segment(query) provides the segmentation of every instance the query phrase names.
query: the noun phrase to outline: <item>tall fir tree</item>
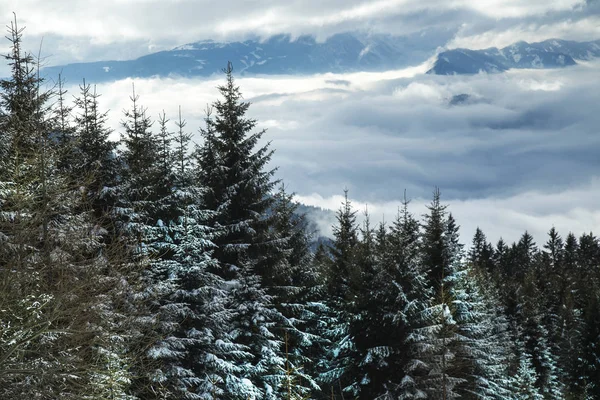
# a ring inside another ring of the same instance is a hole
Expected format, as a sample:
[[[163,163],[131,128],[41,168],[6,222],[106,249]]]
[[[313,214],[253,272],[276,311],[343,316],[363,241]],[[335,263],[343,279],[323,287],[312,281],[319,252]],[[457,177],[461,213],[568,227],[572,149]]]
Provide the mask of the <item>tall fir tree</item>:
[[[335,392],[337,396],[344,397],[343,392],[355,392],[351,370],[355,356],[355,347],[349,330],[355,307],[357,294],[356,285],[360,280],[360,276],[356,263],[356,254],[359,243],[356,213],[348,197],[348,191],[344,190],[344,200],[336,216],[337,223],[333,227],[334,240],[330,249],[331,259],[326,277],[327,297],[326,303],[330,313],[326,317],[328,321],[327,327],[323,334],[331,344],[322,363],[323,367],[319,377],[324,393]]]
[[[158,215],[155,208],[158,204],[158,141],[151,129],[153,122],[147,115],[147,110],[139,104],[139,97],[135,92],[135,86],[131,97],[131,110],[124,110],[124,119],[121,123],[122,127],[119,172],[120,177],[117,188],[118,196],[118,204],[113,208],[119,231],[132,239],[133,244],[141,257],[148,254],[148,244],[152,239],[151,231],[157,220]]]
[[[212,272],[224,279],[228,288],[228,308],[234,315],[232,323],[227,329],[232,341],[245,349],[245,357],[237,357],[238,371],[231,371],[225,377],[225,394],[233,398],[274,398],[283,386],[285,365],[284,338],[276,336],[277,326],[290,324],[274,304],[274,299],[262,282],[272,276],[274,264],[270,256],[278,244],[271,235],[272,218],[267,214],[274,201],[270,194],[276,183],[273,179],[274,171],[266,169],[272,155],[268,145],[256,148],[265,131],[252,132],[256,126],[256,121],[246,117],[250,103],[243,102],[239,87],[235,85],[231,63],[225,69],[226,83],[218,88],[222,97],[213,104],[215,115],[206,119],[206,127],[202,132],[205,140],[198,152],[201,185],[206,188],[204,203],[214,214],[208,225],[216,230],[213,240],[215,245],[214,256],[218,263]]]
[[[273,274],[262,282],[275,300],[276,307],[289,323],[280,324],[277,334],[286,338],[286,369],[288,377],[294,381],[295,393],[305,396],[320,389],[314,378],[316,361],[309,357],[322,349],[325,341],[319,334],[317,327],[321,312],[325,310],[325,306],[320,302],[323,296],[320,290],[319,272],[315,266],[310,248],[310,243],[305,216],[298,213],[298,204],[294,201],[292,193],[287,193],[285,186],[282,184],[274,195],[274,203],[271,210],[273,220],[271,235],[278,245],[272,251],[271,261],[274,265],[270,268]]]
[[[418,397],[421,393],[416,386],[417,375],[421,372],[417,364],[413,364],[411,336],[413,329],[418,329],[422,312],[426,309],[429,295],[426,278],[421,268],[419,252],[420,246],[419,223],[408,210],[408,201],[405,196],[402,208],[392,225],[388,234],[378,233],[378,243],[385,241],[379,256],[379,265],[373,292],[365,294],[378,300],[377,306],[381,315],[381,325],[377,328],[382,332],[378,336],[380,343],[375,352],[378,369],[378,384],[373,397],[384,399]]]
[[[437,399],[448,399],[458,397],[457,387],[465,382],[464,372],[460,370],[460,360],[456,360],[460,354],[462,337],[459,333],[459,321],[455,314],[455,287],[457,279],[458,265],[461,255],[461,246],[458,241],[458,228],[452,216],[446,214],[446,206],[442,205],[440,199],[440,191],[436,187],[431,204],[428,207],[429,213],[424,215],[424,222],[422,226],[422,244],[421,251],[422,267],[427,277],[427,284],[431,289],[432,296],[427,299],[427,305],[419,315],[420,325],[413,329],[409,337],[413,355],[412,370],[419,371],[412,394],[413,398],[425,395]]]
[[[96,217],[101,218],[104,227],[110,231],[110,235],[116,235],[110,216],[117,199],[117,188],[118,166],[116,150],[117,143],[109,139],[112,131],[108,126],[108,113],[100,111],[99,97],[95,87],[88,84],[84,81],[79,87],[80,93],[74,100],[74,109],[75,114],[73,130],[73,137],[65,151],[72,177],[71,179],[75,181],[85,189],[85,195],[88,199]]]

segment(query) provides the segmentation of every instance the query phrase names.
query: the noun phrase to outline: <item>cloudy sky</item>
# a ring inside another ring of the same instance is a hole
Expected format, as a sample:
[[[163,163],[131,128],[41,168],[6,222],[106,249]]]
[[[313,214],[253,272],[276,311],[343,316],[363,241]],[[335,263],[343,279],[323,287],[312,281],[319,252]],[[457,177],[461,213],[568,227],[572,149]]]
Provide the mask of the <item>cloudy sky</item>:
[[[453,34],[452,39],[443,45],[450,47],[484,48],[493,45],[506,45],[519,40],[533,41],[556,37],[565,39],[586,40],[600,37],[600,0],[318,0],[231,0],[227,1],[195,0],[4,0],[0,2],[0,16],[7,24],[12,18],[12,12],[16,12],[21,23],[27,27],[27,44],[36,49],[43,36],[45,53],[50,56],[48,63],[57,65],[76,60],[84,61],[114,59],[125,59],[203,39],[236,40],[251,36],[266,37],[275,33],[310,34],[322,39],[334,33],[352,30],[406,34],[428,30],[450,30]]]
[[[304,203],[335,209],[339,206],[343,189],[347,187],[356,206],[362,209],[367,202],[374,220],[391,220],[406,189],[413,202],[414,213],[422,213],[435,185],[462,226],[463,240],[467,242],[478,224],[491,239],[515,240],[527,228],[541,244],[545,233],[553,224],[562,232],[600,231],[600,60],[580,63],[574,67],[556,70],[518,70],[502,74],[450,77],[424,75],[430,61],[398,71],[309,76],[245,77],[238,80],[245,97],[253,103],[250,112],[267,131],[266,137],[276,150],[273,165],[279,167],[278,174]],[[533,41],[555,38],[585,41],[600,39],[600,2],[575,0],[468,0],[329,0],[232,0],[225,2],[178,0],[125,0],[87,1],[65,0],[5,0],[0,3],[0,16],[9,24],[14,10],[25,29],[25,47],[38,49],[42,37],[47,64],[114,59],[125,59],[203,39],[231,40],[282,33],[315,35],[321,40],[336,32],[356,30],[407,35],[422,32],[440,32],[440,48],[504,46],[519,40]],[[136,90],[151,113],[175,114],[180,103],[192,132],[200,126],[205,106],[215,99],[218,78],[200,79],[149,79],[136,81]],[[125,80],[100,85],[102,107],[111,110],[110,121],[116,132],[133,81]],[[469,94],[467,104],[449,105],[453,95]],[[331,221],[323,221],[323,229],[327,231]]]

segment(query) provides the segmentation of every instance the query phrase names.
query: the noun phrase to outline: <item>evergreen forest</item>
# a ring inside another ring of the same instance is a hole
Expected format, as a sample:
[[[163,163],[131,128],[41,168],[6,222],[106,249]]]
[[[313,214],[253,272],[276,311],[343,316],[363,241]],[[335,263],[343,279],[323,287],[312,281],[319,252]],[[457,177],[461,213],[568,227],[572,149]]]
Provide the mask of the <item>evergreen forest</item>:
[[[0,82],[0,399],[146,400],[439,399],[600,399],[600,240],[591,233],[578,236],[549,227],[545,243],[536,243],[527,230],[512,242],[490,243],[478,228],[467,247],[459,242],[459,225],[436,187],[425,215],[414,215],[407,197],[392,222],[371,225],[368,214],[360,225],[347,193],[338,211],[331,241],[317,244],[308,223],[270,161],[274,150],[264,140],[235,81],[231,63],[225,68],[219,97],[208,107],[197,146],[181,112],[171,115],[147,110],[134,88],[118,132],[110,131],[96,86],[81,82],[78,93],[68,93],[60,76],[55,84],[40,77],[39,59],[22,48],[22,31],[14,21],[9,28],[10,51],[4,58],[12,73]]]

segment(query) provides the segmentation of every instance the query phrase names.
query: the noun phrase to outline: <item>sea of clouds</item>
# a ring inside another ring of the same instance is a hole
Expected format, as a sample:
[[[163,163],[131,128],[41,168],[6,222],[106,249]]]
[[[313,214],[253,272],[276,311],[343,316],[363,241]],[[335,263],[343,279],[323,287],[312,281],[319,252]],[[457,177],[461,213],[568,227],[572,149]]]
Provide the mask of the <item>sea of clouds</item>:
[[[246,100],[252,103],[248,115],[258,121],[257,129],[267,129],[262,143],[270,142],[275,151],[271,165],[278,168],[277,174],[304,204],[335,210],[339,208],[345,187],[360,215],[367,205],[372,222],[393,220],[406,190],[413,212],[419,215],[425,212],[434,187],[440,187],[443,201],[461,224],[462,241],[468,243],[477,225],[494,241],[501,237],[508,241],[517,240],[526,229],[541,243],[546,242],[545,233],[554,225],[562,234],[600,231],[600,79],[600,62],[587,62],[567,69],[547,70],[514,70],[504,74],[465,76],[433,76],[424,74],[431,64],[431,60],[421,65],[401,70],[377,73],[327,74],[304,76],[239,77],[237,81]],[[150,116],[156,117],[164,110],[174,121],[179,105],[197,144],[202,142],[197,130],[202,127],[207,106],[219,96],[217,88],[225,79],[219,75],[206,79],[163,78],[121,81],[99,85],[101,107],[108,110],[114,139],[118,138],[123,110],[129,107],[133,84]],[[317,221],[324,234],[331,233],[332,217]],[[77,85],[71,85],[70,92],[75,94]]]

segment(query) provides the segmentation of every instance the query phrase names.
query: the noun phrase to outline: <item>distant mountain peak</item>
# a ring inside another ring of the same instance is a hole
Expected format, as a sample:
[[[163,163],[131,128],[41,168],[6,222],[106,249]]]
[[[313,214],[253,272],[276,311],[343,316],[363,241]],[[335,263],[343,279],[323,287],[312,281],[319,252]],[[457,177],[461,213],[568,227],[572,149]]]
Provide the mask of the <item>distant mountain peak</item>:
[[[519,41],[500,49],[494,47],[481,50],[471,50],[458,48],[439,53],[433,66],[427,73],[432,74],[443,75],[466,74],[474,74],[482,72],[491,73],[502,72],[512,68],[534,68],[538,69],[545,68],[560,68],[576,64],[576,60],[588,60],[600,56],[600,41],[582,42],[567,41],[558,39],[549,39],[542,42],[534,43]]]
[[[335,34],[324,41],[317,41],[314,36],[306,35],[294,37],[288,34],[278,34],[265,39],[253,38],[242,41],[225,41],[203,40],[178,46],[170,50],[149,54],[134,60],[120,61],[104,61],[47,67],[42,72],[46,76],[54,78],[61,72],[64,77],[73,83],[85,78],[88,82],[110,81],[132,77],[137,78],[177,76],[187,77],[208,76],[218,73],[228,61],[232,61],[238,73],[245,74],[307,74],[333,72],[338,73],[364,71],[380,71],[401,68],[421,63],[428,59],[435,50],[449,40],[456,33],[448,30],[437,32],[428,30],[407,36],[353,32]]]
[[[178,46],[170,50],[149,54],[134,60],[120,61],[106,61],[72,64],[43,68],[44,76],[54,79],[61,73],[64,78],[72,82],[78,82],[84,78],[89,82],[112,81],[127,78],[140,78],[178,76],[185,77],[204,77],[219,73],[229,60],[234,63],[237,73],[247,75],[308,74],[333,72],[339,73],[398,69],[423,63],[441,46],[453,37],[456,32],[427,30],[407,36],[353,32],[339,33],[331,36],[324,41],[317,41],[314,36],[306,35],[293,37],[289,34],[278,34],[265,39],[253,38],[242,41],[227,41],[203,40]],[[590,42],[578,42],[555,39],[549,39],[538,43],[516,42],[501,49],[493,47],[481,50],[473,50],[461,48],[444,51],[438,54],[434,64],[428,73],[444,75],[486,73],[498,73],[513,68],[558,68],[576,64],[576,60],[587,60],[600,56],[600,41]]]

